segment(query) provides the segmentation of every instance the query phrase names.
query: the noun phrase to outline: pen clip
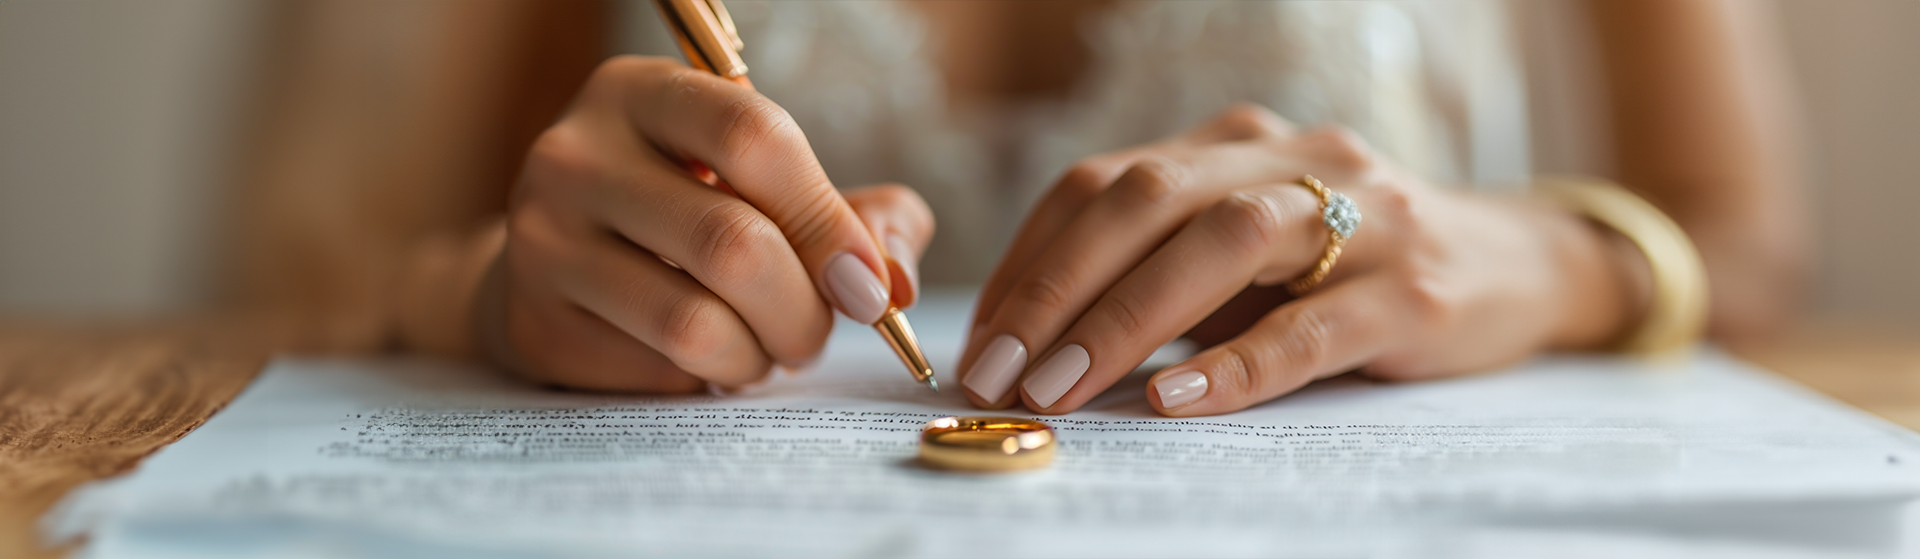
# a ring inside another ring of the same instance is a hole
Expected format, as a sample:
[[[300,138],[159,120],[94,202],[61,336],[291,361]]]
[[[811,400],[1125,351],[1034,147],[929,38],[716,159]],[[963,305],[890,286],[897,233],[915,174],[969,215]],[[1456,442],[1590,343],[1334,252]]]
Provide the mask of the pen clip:
[[[732,43],[732,48],[737,52],[745,49],[744,42],[740,36],[733,20],[721,0],[706,0],[709,10],[714,14],[718,24]]]

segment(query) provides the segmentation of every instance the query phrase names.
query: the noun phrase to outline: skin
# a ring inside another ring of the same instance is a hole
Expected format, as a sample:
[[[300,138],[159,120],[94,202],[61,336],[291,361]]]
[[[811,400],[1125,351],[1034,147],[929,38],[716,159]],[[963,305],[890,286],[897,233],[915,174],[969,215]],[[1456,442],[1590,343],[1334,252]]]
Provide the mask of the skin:
[[[1470,372],[1511,362],[1545,349],[1597,349],[1628,331],[1648,304],[1648,277],[1640,254],[1612,233],[1556,208],[1438,188],[1398,169],[1338,126],[1303,130],[1258,106],[1238,106],[1165,141],[1087,158],[1069,169],[1035,209],[984,289],[959,369],[964,378],[988,340],[1008,333],[1029,349],[1024,375],[1070,344],[1085,348],[1092,366],[1062,397],[1043,406],[1021,382],[1001,395],[966,393],[974,405],[1058,414],[1076,410],[1136,367],[1154,347],[1186,334],[1209,347],[1153,379],[1196,370],[1208,379],[1204,397],[1176,408],[1167,408],[1150,381],[1146,397],[1162,414],[1184,416],[1225,413],[1273,399],[1316,379],[1355,369],[1385,379],[1420,379]],[[836,192],[800,131],[775,103],[743,87],[660,58],[616,57],[597,70],[569,111],[532,148],[495,255],[474,318],[494,360],[536,379],[584,389],[684,392],[757,383],[776,365],[800,367],[820,353],[837,307],[823,271],[834,255],[853,253],[902,306],[915,298],[910,271],[935,230],[929,210],[909,188],[893,185]],[[1594,2],[1607,68],[1620,77],[1612,96],[1623,178],[1676,218],[1698,243],[1714,280],[1713,330],[1722,336],[1750,337],[1783,319],[1799,265],[1788,170],[1779,167],[1779,128],[1749,85],[1762,81],[1741,42],[1734,3],[1690,1]],[[959,105],[1062,95],[1087,59],[1078,42],[1057,40],[1084,14],[1107,2],[1057,2],[1020,25],[1057,26],[1058,34],[1024,33],[1033,43],[992,50],[967,41],[1018,40],[965,31],[1022,15],[1003,2],[916,2],[945,42],[939,60]],[[1293,181],[1308,173],[1355,200],[1366,218],[1329,278],[1297,300],[1272,287],[1305,273],[1327,243],[1316,197]],[[690,161],[711,167],[716,175],[693,173]],[[722,179],[738,197],[714,187]]]
[[[563,119],[536,139],[510,208],[503,249],[492,273],[499,275],[480,303],[501,308],[482,327],[505,342],[494,354],[501,362],[531,377],[556,384],[596,390],[678,392],[747,385],[763,379],[775,363],[796,368],[819,354],[831,329],[831,297],[825,270],[831,257],[851,253],[886,286],[897,268],[910,267],[933,234],[931,212],[906,188],[888,184],[841,194],[829,181],[797,126],[779,106],[750,89],[667,59],[623,56],[601,65]],[[882,243],[888,239],[912,252],[891,264]],[[912,303],[909,285],[888,290],[899,304]],[[716,174],[737,197],[715,187]],[[695,173],[691,161],[705,165],[712,173]]]
[[[1391,167],[1354,135],[1335,126],[1302,132],[1266,110],[1244,105],[1167,142],[1083,161],[1040,203],[984,290],[962,370],[967,370],[986,341],[1008,333],[1030,349],[1025,377],[1069,343],[1085,348],[1092,365],[1059,401],[1045,402],[1023,387],[1002,395],[967,393],[974,404],[993,409],[1019,403],[1043,415],[1074,411],[1135,368],[1156,347],[1192,329],[1248,286],[1272,286],[1302,275],[1319,259],[1327,239],[1316,195],[1291,181],[1308,173],[1350,197],[1365,211],[1364,223],[1321,288],[1267,311],[1241,333],[1155,375],[1155,380],[1194,370],[1209,379],[1205,396],[1177,408],[1166,408],[1150,385],[1148,397],[1162,413],[1179,416],[1226,413],[1291,392],[1308,382],[1356,368],[1387,379],[1418,379],[1499,366],[1546,347],[1588,347],[1604,342],[1630,315],[1631,285],[1609,269],[1620,251],[1605,233],[1552,208],[1437,189]]]

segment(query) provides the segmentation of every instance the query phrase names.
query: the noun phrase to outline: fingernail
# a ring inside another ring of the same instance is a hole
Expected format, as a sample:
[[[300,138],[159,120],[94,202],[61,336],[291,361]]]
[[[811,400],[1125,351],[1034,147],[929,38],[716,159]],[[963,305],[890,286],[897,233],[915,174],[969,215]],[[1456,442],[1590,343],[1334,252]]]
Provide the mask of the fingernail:
[[[911,247],[904,238],[896,234],[889,234],[885,242],[888,253],[894,260],[900,264],[908,280],[916,301],[920,290],[920,284],[918,274],[918,259]]]
[[[1206,394],[1208,387],[1208,378],[1200,371],[1186,371],[1163,377],[1154,383],[1154,388],[1158,393],[1163,409],[1171,409],[1186,405],[1198,400]]]
[[[839,303],[841,310],[847,317],[864,324],[872,324],[878,321],[886,309],[890,295],[880,280],[862,260],[850,253],[842,253],[829,260],[827,272],[827,282]]]
[[[1078,344],[1071,344],[1061,349],[1038,368],[1024,384],[1025,390],[1038,406],[1042,408],[1050,407],[1056,402],[1084,375],[1090,364],[1090,358],[1086,350]]]
[[[969,371],[963,383],[969,390],[982,399],[991,402],[998,401],[1007,391],[1020,372],[1027,364],[1027,350],[1017,338],[1004,334],[995,338],[981,353]]]

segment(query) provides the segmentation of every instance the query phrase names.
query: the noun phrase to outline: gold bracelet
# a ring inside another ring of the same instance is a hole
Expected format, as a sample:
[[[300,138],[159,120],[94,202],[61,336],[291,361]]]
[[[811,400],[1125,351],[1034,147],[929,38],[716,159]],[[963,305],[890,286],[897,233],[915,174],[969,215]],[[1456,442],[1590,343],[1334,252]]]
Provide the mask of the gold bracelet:
[[[1706,272],[1700,256],[1684,231],[1655,206],[1616,184],[1591,177],[1548,176],[1536,178],[1535,190],[1573,212],[1613,229],[1635,244],[1647,260],[1652,278],[1651,304],[1641,324],[1614,344],[1614,350],[1649,357],[1661,358],[1678,356],[1700,339],[1704,330],[1709,297]]]

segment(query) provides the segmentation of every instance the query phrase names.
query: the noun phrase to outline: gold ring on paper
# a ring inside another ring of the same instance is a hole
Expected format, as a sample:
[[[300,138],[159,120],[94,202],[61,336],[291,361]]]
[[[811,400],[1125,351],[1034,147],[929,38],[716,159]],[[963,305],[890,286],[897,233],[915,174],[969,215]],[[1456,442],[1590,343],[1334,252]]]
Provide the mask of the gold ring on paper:
[[[1319,197],[1323,223],[1328,227],[1329,235],[1325,250],[1313,267],[1302,276],[1286,284],[1287,291],[1297,296],[1309,292],[1323,281],[1330,273],[1342,252],[1344,245],[1357,229],[1362,217],[1353,201],[1345,195],[1332,191],[1311,175],[1304,175],[1297,183],[1311,190]]]
[[[928,464],[945,469],[984,472],[1026,470],[1046,466],[1054,459],[1056,444],[1053,430],[1043,422],[1011,417],[959,416],[935,419],[925,425],[919,446],[919,459]]]

